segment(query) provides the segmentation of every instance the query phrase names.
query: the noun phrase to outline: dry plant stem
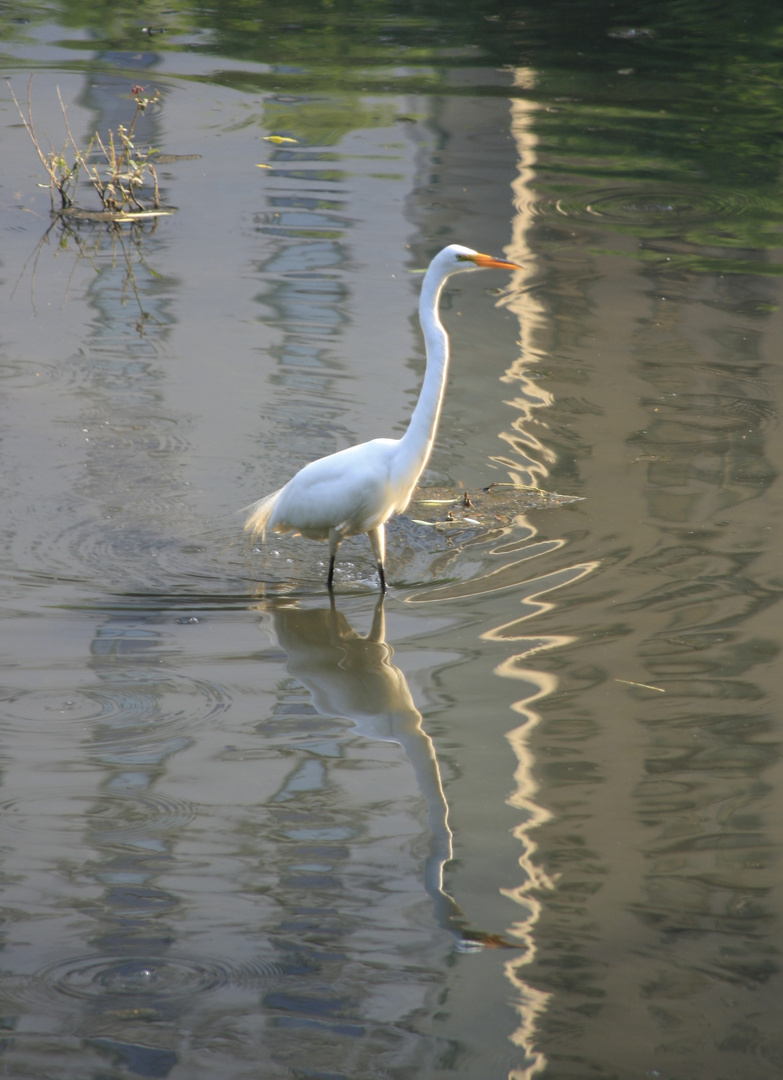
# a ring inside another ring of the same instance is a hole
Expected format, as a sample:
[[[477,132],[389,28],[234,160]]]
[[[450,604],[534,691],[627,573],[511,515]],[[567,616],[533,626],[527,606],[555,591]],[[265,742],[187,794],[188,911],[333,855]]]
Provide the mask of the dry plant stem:
[[[153,165],[148,162],[147,167],[153,178],[154,186],[153,207],[156,209],[160,208],[160,197],[157,173]]]
[[[94,257],[98,252],[101,230],[95,238],[95,251],[90,251],[73,223],[83,221],[92,224],[107,223],[114,237],[114,264],[118,261],[118,243],[125,266],[121,303],[126,303],[131,290],[140,314],[136,326],[139,333],[143,335],[144,323],[151,318],[143,307],[133,268],[130,243],[135,244],[140,260],[144,263],[140,243],[141,233],[133,230],[140,227],[142,220],[156,219],[172,212],[161,208],[158,175],[149,158],[156,152],[151,148],[139,153],[132,140],[139,116],[149,104],[159,101],[159,94],[144,98],[141,86],[134,86],[132,92],[136,108],[128,130],[119,124],[116,134],[110,130],[105,145],[96,131],[85,150],[81,149],[71,131],[66,107],[58,86],[57,91],[67,137],[63,151],[58,154],[51,145],[48,154],[43,150],[35,130],[32,112],[32,74],[28,82],[26,116],[8,81],[9,90],[21,120],[49,179],[52,220],[34,251],[25,263],[12,296],[32,259],[32,294],[35,311],[35,278],[39,255],[56,224],[61,226],[60,247],[67,246],[67,238],[74,239],[78,248],[77,262],[86,257],[97,274],[99,269]],[[80,171],[83,170],[101,201],[102,209],[97,211],[82,209],[74,205],[71,195],[76,189]],[[135,193],[143,184],[145,170],[152,177],[154,210],[145,208]],[[96,143],[103,156],[103,161],[93,165],[88,160]],[[131,223],[131,233],[127,246],[121,225]],[[73,153],[73,167],[68,166],[64,155],[70,145]],[[66,286],[67,298],[76,267],[75,263]],[[60,196],[61,207],[55,206],[54,189]]]
[[[58,217],[97,223],[112,223],[116,224],[131,223],[137,223],[148,220],[156,220],[163,216],[169,216],[173,211],[157,209],[134,211],[115,211],[111,210],[95,211],[83,210],[77,207],[69,207],[55,212]]]
[[[57,93],[68,138],[73,149],[76,161],[85,171],[88,177],[95,187],[103,202],[103,197],[100,178],[96,170],[91,168],[84,157],[71,132],[68,120],[66,107],[63,101],[60,90],[58,85]],[[88,154],[92,146],[93,139],[88,146]]]
[[[136,197],[135,189],[141,185],[145,168],[152,175],[154,184],[154,195],[153,204],[156,209],[160,206],[157,174],[148,159],[153,150],[148,150],[139,162],[133,159],[136,149],[133,142],[133,136],[139,116],[144,112],[151,99],[141,99],[135,96],[136,109],[128,131],[120,124],[117,130],[118,137],[122,144],[122,150],[118,155],[113,132],[109,131],[109,146],[107,150],[97,133],[95,137],[99,144],[109,167],[109,181],[99,193],[105,206],[112,205],[116,210],[128,203],[133,203],[140,211],[145,209]],[[114,197],[118,188],[121,193],[123,202],[119,204]],[[97,169],[92,171],[97,177]],[[152,100],[157,101],[157,94]],[[110,192],[110,198],[105,195]]]
[[[48,158],[42,151],[35,131],[32,114],[31,95],[33,76],[31,75],[28,81],[27,102],[27,118],[24,114],[11,86],[10,81],[7,82],[12,98],[25,128],[30,138],[42,164],[50,179],[50,196],[52,212],[55,210],[54,197],[54,189],[56,188],[60,196],[63,207],[71,206],[72,202],[65,189],[66,183],[58,177],[56,168],[53,164],[54,156],[53,148]],[[69,180],[72,173],[68,173]]]
[[[153,152],[151,148],[134,160],[135,149],[132,139],[139,116],[151,101],[157,101],[157,95],[151,99],[135,98],[136,109],[128,131],[120,124],[117,134],[123,148],[119,149],[113,132],[109,132],[108,146],[103,143],[98,132],[93,136],[85,152],[80,148],[71,131],[66,107],[58,86],[57,92],[68,140],[74,155],[74,168],[68,168],[63,154],[57,155],[53,148],[46,155],[42,149],[33,124],[31,95],[33,76],[28,81],[26,117],[9,83],[9,90],[21,119],[50,181],[50,196],[52,212],[57,213],[54,200],[54,189],[58,191],[61,202],[60,212],[69,210],[74,206],[69,189],[75,190],[79,172],[82,168],[99,196],[104,212],[128,214],[131,206],[142,212],[146,209],[136,196],[136,191],[142,184],[145,170],[149,172],[153,181],[153,206],[156,211],[160,206],[159,182],[154,167],[148,159]],[[108,174],[104,180],[98,167],[87,160],[96,141],[106,162]]]
[[[133,148],[132,138],[138,117],[143,110],[137,99],[136,104],[136,110],[129,129],[126,134],[121,125],[117,128],[124,145],[124,149],[118,162],[118,169],[123,167],[125,163],[125,158],[128,151]]]

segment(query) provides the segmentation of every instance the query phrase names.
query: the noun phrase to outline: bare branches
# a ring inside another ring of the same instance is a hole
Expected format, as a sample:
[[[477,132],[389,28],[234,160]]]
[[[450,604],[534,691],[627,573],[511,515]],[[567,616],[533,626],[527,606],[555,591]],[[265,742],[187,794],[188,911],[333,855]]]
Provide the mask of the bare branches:
[[[134,272],[134,260],[144,265],[142,239],[150,222],[154,231],[158,218],[173,212],[161,207],[158,177],[152,160],[158,151],[149,146],[143,150],[136,141],[136,129],[139,118],[149,106],[160,101],[158,92],[146,97],[141,86],[135,85],[130,89],[135,108],[128,126],[119,125],[103,137],[96,131],[85,146],[79,144],[71,128],[66,105],[58,87],[57,92],[66,136],[62,151],[44,148],[35,127],[32,110],[32,75],[28,81],[26,114],[9,84],[9,90],[22,122],[49,180],[52,221],[23,269],[20,281],[32,259],[32,289],[34,298],[35,272],[41,249],[57,226],[58,250],[66,249],[72,240],[77,248],[73,272],[80,261],[87,259],[98,272],[98,253],[108,234],[113,240],[112,267],[124,268],[121,299],[123,304],[132,296],[138,309],[137,331],[142,334],[145,321],[152,318],[144,308]],[[89,182],[82,190],[92,189],[99,199],[98,207],[76,205],[77,189],[82,177]],[[128,234],[124,227],[129,224],[131,228]]]
[[[93,213],[96,221],[110,220],[119,223],[135,220],[137,216],[154,217],[171,212],[161,208],[158,180],[152,159],[158,151],[150,147],[142,151],[133,140],[138,117],[151,105],[159,102],[159,92],[145,98],[142,86],[134,85],[131,90],[135,111],[129,127],[118,125],[116,134],[110,130],[105,143],[96,131],[84,151],[78,144],[71,131],[66,108],[58,86],[57,92],[67,136],[66,147],[58,153],[52,146],[47,153],[42,148],[34,126],[31,101],[32,75],[28,83],[26,116],[9,84],[9,89],[22,121],[49,179],[52,212],[58,214],[75,213],[74,197],[80,174],[84,173],[100,199],[101,210],[78,209],[79,216],[87,221]],[[145,206],[139,196],[147,176],[152,180],[152,207]],[[103,160],[93,161],[93,151],[97,145]],[[73,163],[69,165],[66,159],[67,146],[71,149]],[[60,207],[55,206],[55,190],[60,197]]]
[[[31,94],[33,77],[32,74],[28,82],[27,101],[27,117],[23,112],[9,81],[9,90],[20,117],[50,181],[50,192],[52,212],[56,212],[54,198],[54,190],[59,193],[61,201],[61,210],[72,205],[71,191],[75,189],[78,178],[78,165],[71,169],[67,166],[63,153],[58,154],[51,146],[48,153],[44,154],[35,131],[32,114]]]

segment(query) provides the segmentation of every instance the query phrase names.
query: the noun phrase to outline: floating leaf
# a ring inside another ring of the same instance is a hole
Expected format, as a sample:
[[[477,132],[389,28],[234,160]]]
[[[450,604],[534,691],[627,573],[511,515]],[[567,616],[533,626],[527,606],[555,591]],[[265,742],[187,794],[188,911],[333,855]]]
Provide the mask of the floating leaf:
[[[271,135],[262,137],[265,141],[269,141],[275,144],[297,144],[299,141],[293,138],[276,135]]]

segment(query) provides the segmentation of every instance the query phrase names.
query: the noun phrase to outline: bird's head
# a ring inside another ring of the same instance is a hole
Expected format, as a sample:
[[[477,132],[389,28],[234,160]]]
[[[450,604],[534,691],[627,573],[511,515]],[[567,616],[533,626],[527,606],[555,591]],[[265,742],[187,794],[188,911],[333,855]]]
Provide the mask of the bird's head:
[[[443,249],[433,262],[441,263],[443,272],[452,273],[492,268],[513,270],[522,269],[521,265],[508,261],[499,259],[489,255],[478,252],[464,246],[453,244]]]

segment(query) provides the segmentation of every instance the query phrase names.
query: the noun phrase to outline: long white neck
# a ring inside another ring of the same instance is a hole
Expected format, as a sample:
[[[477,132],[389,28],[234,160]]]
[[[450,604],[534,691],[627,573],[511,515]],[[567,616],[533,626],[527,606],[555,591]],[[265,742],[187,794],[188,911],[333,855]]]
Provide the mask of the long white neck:
[[[425,275],[420,296],[419,317],[424,337],[427,362],[422,388],[407,430],[399,444],[396,463],[400,481],[412,489],[427,464],[433,445],[439,422],[446,383],[449,359],[449,343],[447,334],[440,321],[438,310],[441,292],[449,274],[433,263]]]

